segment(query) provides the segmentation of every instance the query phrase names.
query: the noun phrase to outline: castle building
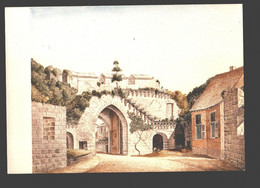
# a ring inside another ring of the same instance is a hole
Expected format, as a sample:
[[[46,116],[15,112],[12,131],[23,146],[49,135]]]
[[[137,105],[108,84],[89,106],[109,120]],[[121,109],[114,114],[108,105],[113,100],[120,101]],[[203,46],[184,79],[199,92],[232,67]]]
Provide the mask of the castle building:
[[[79,94],[87,90],[95,90],[99,91],[104,90],[111,90],[116,87],[116,83],[112,81],[113,73],[103,73],[99,75],[98,75],[94,73],[87,73],[77,72],[71,71],[69,75],[66,71],[62,71],[62,76],[59,78],[63,77],[61,81],[68,83],[73,87],[77,89]],[[149,75],[141,74],[132,74],[128,76],[121,74],[122,79],[123,80],[117,83],[120,88],[125,89],[131,89],[148,88],[153,88],[160,89],[160,82],[153,77]]]

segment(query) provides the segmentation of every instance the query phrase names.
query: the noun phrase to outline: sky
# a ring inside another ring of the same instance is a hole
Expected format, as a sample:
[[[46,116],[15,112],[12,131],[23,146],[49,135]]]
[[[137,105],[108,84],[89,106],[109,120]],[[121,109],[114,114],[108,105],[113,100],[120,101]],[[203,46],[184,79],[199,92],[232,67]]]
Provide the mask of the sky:
[[[80,72],[109,73],[113,67],[113,63],[116,59],[125,75],[136,74],[146,74],[151,75],[160,80],[161,86],[172,91],[178,90],[187,95],[193,88],[205,83],[207,79],[218,74],[229,71],[229,66],[243,67],[243,16],[241,4],[217,5],[159,5],[137,6],[93,6],[71,7],[30,7],[30,21],[31,27],[30,34],[31,54],[33,59],[44,66],[48,66]]]

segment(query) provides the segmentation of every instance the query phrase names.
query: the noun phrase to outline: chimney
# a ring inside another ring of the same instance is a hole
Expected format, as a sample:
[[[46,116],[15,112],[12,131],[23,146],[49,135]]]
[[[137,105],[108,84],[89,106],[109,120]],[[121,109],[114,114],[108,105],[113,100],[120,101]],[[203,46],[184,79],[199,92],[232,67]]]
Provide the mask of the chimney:
[[[235,69],[235,66],[231,66],[229,67],[231,72],[232,71]]]

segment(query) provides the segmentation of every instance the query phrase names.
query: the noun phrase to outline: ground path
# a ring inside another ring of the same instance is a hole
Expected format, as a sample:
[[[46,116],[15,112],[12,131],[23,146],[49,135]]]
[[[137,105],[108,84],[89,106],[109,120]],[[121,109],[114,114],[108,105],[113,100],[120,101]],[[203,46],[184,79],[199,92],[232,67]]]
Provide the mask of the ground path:
[[[174,152],[162,151],[161,153],[157,154],[152,153],[144,156],[126,156],[120,155],[102,154],[98,154],[91,158],[66,167],[61,169],[57,169],[47,173],[109,173],[132,172],[167,172],[190,171],[239,171],[240,169],[234,167],[229,163],[220,160],[207,157],[193,155],[191,152],[186,153]]]
[[[153,157],[136,157],[116,155],[102,154],[97,154],[97,157],[99,157],[99,164],[95,167],[86,172],[91,173],[96,173],[100,172],[104,173],[108,172],[163,172],[186,171],[231,171],[235,171],[240,170],[227,163],[220,160],[210,158],[200,157],[191,157],[175,156]]]

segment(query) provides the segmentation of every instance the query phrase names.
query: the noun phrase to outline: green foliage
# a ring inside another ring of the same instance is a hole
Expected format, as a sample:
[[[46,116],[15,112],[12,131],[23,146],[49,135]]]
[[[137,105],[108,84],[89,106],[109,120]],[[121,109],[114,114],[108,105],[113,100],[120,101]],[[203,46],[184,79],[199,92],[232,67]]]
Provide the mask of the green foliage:
[[[140,155],[140,151],[137,147],[137,145],[141,140],[144,141],[150,136],[148,136],[144,137],[144,133],[149,130],[152,129],[151,125],[147,124],[143,121],[141,117],[132,112],[128,112],[128,115],[131,120],[130,127],[130,132],[132,133],[136,133],[137,137],[138,135],[138,140],[136,142],[134,146],[135,146],[136,152],[137,150],[139,155]]]
[[[95,90],[92,90],[92,96],[98,96],[96,97],[101,98],[101,94]]]
[[[100,82],[97,82],[97,86],[100,87],[101,83],[100,85]]]
[[[70,84],[54,80],[55,79],[47,80],[45,79],[47,74],[53,73],[55,76],[58,70],[50,66],[49,66],[44,69],[44,67],[32,59],[31,62],[31,72],[32,94],[32,101],[62,106],[66,106],[67,121],[71,123],[77,123],[83,113],[85,108],[89,106],[89,101],[92,96],[90,92],[84,92],[80,95],[76,95],[78,90],[70,86]]]
[[[117,82],[122,81],[122,76],[117,74],[113,74],[112,79],[111,81],[114,82],[115,81],[119,81]]]
[[[116,66],[114,68],[113,66],[112,72],[119,72],[123,70],[119,67],[117,66]]]
[[[145,131],[151,129],[151,125],[144,123],[144,122],[141,117],[132,112],[128,112],[128,115],[131,121],[130,126],[130,132],[133,133],[139,131]]]
[[[183,94],[179,91],[173,91],[175,92],[170,92],[171,96],[171,100],[172,99],[176,101],[177,105],[181,110],[180,114],[179,115],[181,116],[185,114],[189,109],[189,107],[187,99],[185,94]]]
[[[200,96],[206,88],[208,84],[209,84],[212,79],[213,78],[209,78],[206,82],[198,87],[195,87],[192,91],[188,93],[187,98],[189,104],[189,108],[191,108],[196,101]]]
[[[144,88],[139,88],[138,90],[152,91],[155,91],[155,88],[150,87],[146,87]]]
[[[55,67],[52,71],[52,72],[54,76],[58,76],[58,74],[59,70],[56,68]]]
[[[32,101],[38,101],[36,102],[46,103],[49,99],[48,97],[44,95],[33,85],[31,85],[32,93],[31,91],[32,95],[31,93],[32,99]]]
[[[190,109],[203,92],[206,88],[207,86],[210,82],[212,78],[209,78],[206,82],[198,87],[196,87],[190,92],[189,92],[187,96],[179,91],[171,92],[168,93],[171,94],[171,98],[176,101],[177,105],[181,110],[181,111],[179,114],[179,118],[178,118],[175,120],[177,124],[188,125],[190,124],[191,120],[191,112],[189,111]]]
[[[32,72],[36,72],[39,73],[44,71],[44,67],[31,58],[31,68]]]
[[[111,79],[112,82],[116,81],[117,82],[122,81],[122,76],[117,73],[123,70],[119,67],[119,62],[118,61],[114,61],[113,63],[114,67],[113,66],[112,72],[114,72],[113,76],[112,77],[112,81]]]
[[[112,94],[116,95],[122,98],[125,98],[126,95],[124,91],[120,88],[114,88],[116,89],[112,90]]]
[[[89,101],[91,100],[92,96],[96,96],[100,98],[102,95],[113,94],[124,98],[125,94],[121,88],[117,88],[112,91],[112,93],[108,91],[104,90],[99,92],[95,90],[91,92],[84,92],[77,96],[77,89],[70,86],[70,84],[52,79],[47,81],[46,76],[52,73],[56,76],[58,73],[58,69],[49,66],[45,68],[41,65],[32,59],[31,60],[31,78],[32,92],[31,90],[32,101],[62,106],[66,106],[66,110],[67,122],[77,124],[80,118],[86,109],[89,105]],[[70,70],[64,70],[64,72],[68,74],[68,76],[72,75]]]
[[[119,64],[119,63],[116,59],[113,63],[113,65],[118,66]]]

